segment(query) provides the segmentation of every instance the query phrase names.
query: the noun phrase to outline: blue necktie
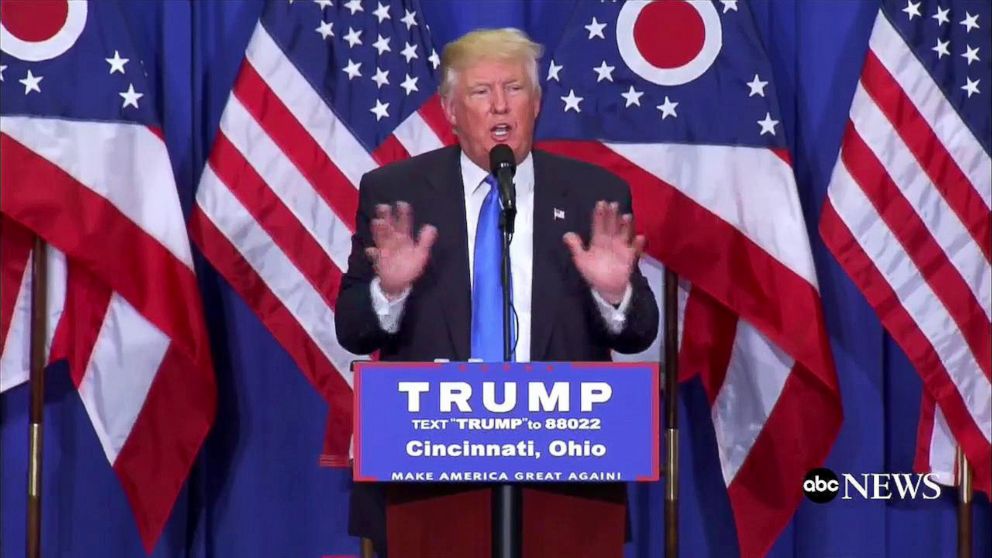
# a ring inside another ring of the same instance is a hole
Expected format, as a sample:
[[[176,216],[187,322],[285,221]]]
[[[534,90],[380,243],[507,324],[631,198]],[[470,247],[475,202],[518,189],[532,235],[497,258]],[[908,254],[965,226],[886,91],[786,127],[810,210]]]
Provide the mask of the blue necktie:
[[[495,178],[491,175],[484,180],[491,187],[482,205],[479,216],[474,246],[472,309],[471,357],[481,359],[486,362],[503,362],[503,315],[502,304],[503,290],[501,282],[501,232],[499,224],[501,210],[498,187]]]

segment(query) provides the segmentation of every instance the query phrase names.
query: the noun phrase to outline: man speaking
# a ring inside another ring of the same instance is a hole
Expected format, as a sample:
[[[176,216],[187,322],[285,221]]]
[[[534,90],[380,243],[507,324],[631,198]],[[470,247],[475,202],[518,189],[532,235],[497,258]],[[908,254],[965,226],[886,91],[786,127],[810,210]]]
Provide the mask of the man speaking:
[[[516,361],[608,361],[612,350],[629,354],[647,349],[657,335],[658,309],[648,285],[636,266],[645,239],[634,234],[629,187],[619,178],[598,167],[532,149],[533,134],[542,99],[536,66],[543,48],[515,29],[473,31],[444,47],[440,92],[444,111],[460,143],[371,171],[362,178],[353,247],[336,306],[336,333],[342,346],[355,354],[377,352],[385,361],[503,360],[501,205],[516,208],[510,251],[513,356]],[[525,489],[523,503],[525,548],[541,556],[558,556],[555,532],[582,532],[587,548],[616,547],[609,555],[621,555],[624,532],[623,514],[596,516],[599,502],[625,502],[624,485],[547,485]],[[422,549],[404,548],[401,556],[443,556],[425,540],[444,530],[469,529],[472,518],[489,518],[488,491],[461,492],[445,498],[458,505],[435,504],[432,513],[403,529],[424,535],[405,536],[404,540],[423,540]],[[385,534],[382,486],[355,484],[351,508],[351,533],[372,538],[383,555]],[[390,485],[385,498],[394,503],[420,494],[452,493],[451,488]],[[501,187],[490,164],[508,149],[503,168],[516,166],[511,187]],[[536,538],[549,541],[547,549],[533,550]],[[451,548],[450,556],[470,556],[463,549]]]

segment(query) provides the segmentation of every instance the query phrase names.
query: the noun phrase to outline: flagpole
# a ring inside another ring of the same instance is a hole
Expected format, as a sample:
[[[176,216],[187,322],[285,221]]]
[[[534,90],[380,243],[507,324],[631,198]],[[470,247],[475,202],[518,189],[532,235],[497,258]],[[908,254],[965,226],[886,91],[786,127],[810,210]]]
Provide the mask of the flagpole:
[[[665,351],[663,364],[665,408],[665,465],[666,483],[665,506],[665,558],[677,558],[679,549],[678,516],[679,479],[678,462],[679,458],[678,445],[678,299],[677,295],[678,283],[678,276],[666,267],[664,275],[664,342]]]
[[[957,536],[957,557],[962,558],[971,558],[972,554],[972,472],[969,464],[960,446],[957,446],[956,453],[957,477],[958,481]]]
[[[46,362],[46,298],[47,276],[46,246],[41,237],[36,236],[32,252],[30,351],[29,457],[27,519],[27,558],[41,558],[41,484],[42,478],[44,387],[44,369]]]

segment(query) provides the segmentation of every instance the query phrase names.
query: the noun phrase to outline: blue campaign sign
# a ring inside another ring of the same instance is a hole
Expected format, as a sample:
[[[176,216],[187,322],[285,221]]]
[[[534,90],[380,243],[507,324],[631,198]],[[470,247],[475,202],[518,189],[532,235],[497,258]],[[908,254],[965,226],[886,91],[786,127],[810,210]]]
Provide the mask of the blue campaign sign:
[[[357,363],[354,383],[355,399],[354,477],[356,481],[436,482],[586,482],[658,480],[659,468],[659,384],[657,364],[643,363],[381,363]]]

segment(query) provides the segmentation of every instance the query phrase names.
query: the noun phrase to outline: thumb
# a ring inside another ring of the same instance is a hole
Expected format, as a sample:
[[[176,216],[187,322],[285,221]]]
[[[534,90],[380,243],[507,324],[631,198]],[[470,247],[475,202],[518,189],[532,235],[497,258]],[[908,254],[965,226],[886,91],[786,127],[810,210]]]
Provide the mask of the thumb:
[[[428,252],[435,242],[438,236],[438,230],[433,225],[425,225],[419,230],[417,241],[418,247]]]
[[[574,259],[579,259],[584,251],[584,249],[581,238],[576,233],[568,232],[562,237],[565,244],[569,249]]]

